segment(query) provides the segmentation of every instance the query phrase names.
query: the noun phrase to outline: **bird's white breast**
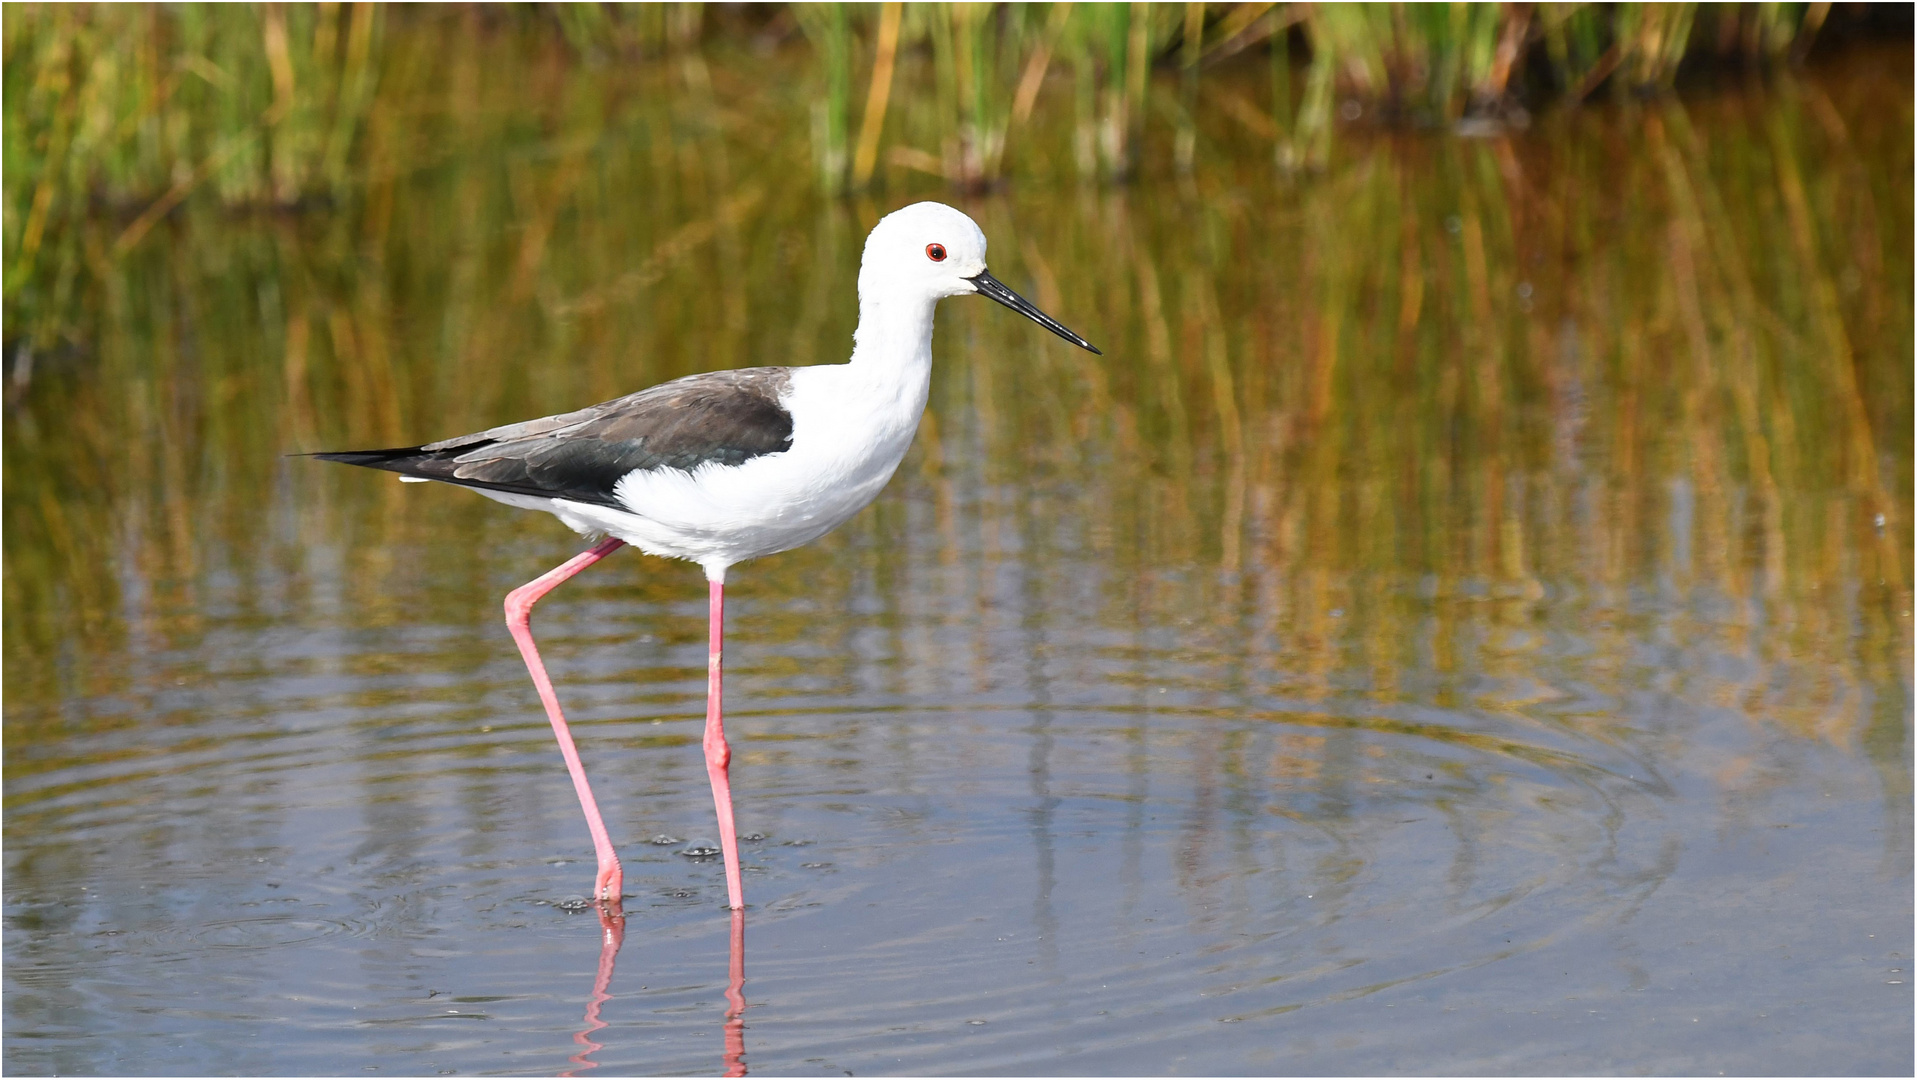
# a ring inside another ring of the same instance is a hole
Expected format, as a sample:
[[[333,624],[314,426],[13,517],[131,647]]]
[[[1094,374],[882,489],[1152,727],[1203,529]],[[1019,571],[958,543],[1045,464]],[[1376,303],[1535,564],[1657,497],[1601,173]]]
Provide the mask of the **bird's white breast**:
[[[753,458],[733,467],[709,462],[690,472],[669,468],[635,471],[620,481],[614,491],[626,510],[557,500],[548,509],[577,530],[607,533],[650,553],[693,560],[721,579],[727,565],[807,544],[847,520],[871,501],[890,479],[911,443],[924,408],[929,381],[929,354],[922,363],[879,368],[854,363],[794,369],[781,403],[793,420],[790,449]]]

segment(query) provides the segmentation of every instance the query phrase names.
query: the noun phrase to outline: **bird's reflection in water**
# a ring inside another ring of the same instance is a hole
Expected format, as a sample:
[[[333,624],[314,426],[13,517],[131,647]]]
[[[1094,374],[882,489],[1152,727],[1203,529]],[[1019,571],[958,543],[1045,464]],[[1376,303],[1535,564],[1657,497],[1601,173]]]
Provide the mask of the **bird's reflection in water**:
[[[572,1077],[580,1070],[600,1067],[590,1056],[604,1047],[589,1036],[608,1025],[600,1016],[601,1008],[611,998],[608,989],[614,972],[617,955],[624,941],[625,917],[617,900],[596,905],[602,929],[601,949],[593,988],[584,1015],[584,1026],[573,1038],[583,1049],[569,1058],[573,1068],[559,1075]],[[723,1048],[724,1076],[743,1077],[747,1071],[744,1061],[743,1016],[746,1006],[743,995],[744,973],[743,946],[744,914],[738,908],[730,910],[729,974],[725,997],[727,1003]]]
[[[727,1005],[724,1040],[724,1060],[726,1077],[741,1077],[746,1075],[743,1038],[743,1016],[746,1006],[743,994],[744,973],[743,952],[743,938],[744,916],[742,910],[735,908],[730,910],[729,963],[729,979],[725,994]]]
[[[579,1070],[599,1067],[599,1063],[592,1061],[589,1057],[603,1046],[590,1038],[591,1034],[607,1026],[607,1022],[600,1018],[601,1007],[610,997],[607,991],[614,972],[616,957],[624,941],[625,916],[616,899],[596,906],[602,929],[601,949],[593,988],[584,1015],[584,1026],[573,1038],[583,1049],[569,1058],[574,1069],[559,1073],[563,1076],[573,1076]]]

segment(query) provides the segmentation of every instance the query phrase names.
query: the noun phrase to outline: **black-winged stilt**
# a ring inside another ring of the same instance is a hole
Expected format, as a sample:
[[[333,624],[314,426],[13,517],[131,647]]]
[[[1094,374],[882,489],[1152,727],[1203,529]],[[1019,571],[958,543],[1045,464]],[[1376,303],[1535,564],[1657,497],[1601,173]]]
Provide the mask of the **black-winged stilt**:
[[[729,751],[722,724],[723,585],[728,568],[739,562],[804,545],[843,523],[872,500],[894,473],[913,438],[928,396],[935,305],[944,297],[977,293],[1002,303],[1083,349],[1099,351],[987,273],[985,236],[966,214],[943,204],[922,201],[888,215],[869,233],[858,279],[860,318],[847,364],[751,368],[692,375],[584,409],[413,447],[316,454],[318,458],[398,472],[406,481],[438,481],[465,486],[510,505],[549,512],[581,534],[607,539],[506,596],[506,620],[539,692],[584,811],[597,855],[596,900],[618,903],[623,873],[529,627],[531,607],[550,590],[625,544],[702,565],[709,582],[709,670],[704,752],[715,801],[730,907],[742,908],[740,871],[728,778]]]

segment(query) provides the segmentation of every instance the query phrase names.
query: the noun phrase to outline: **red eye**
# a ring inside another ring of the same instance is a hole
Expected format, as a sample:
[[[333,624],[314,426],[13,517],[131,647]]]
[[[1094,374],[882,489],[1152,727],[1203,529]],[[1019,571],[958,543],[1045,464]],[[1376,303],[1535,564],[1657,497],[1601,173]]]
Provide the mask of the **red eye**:
[[[926,253],[929,259],[935,262],[943,262],[947,257],[947,252],[943,245],[936,243],[932,243],[927,246]]]

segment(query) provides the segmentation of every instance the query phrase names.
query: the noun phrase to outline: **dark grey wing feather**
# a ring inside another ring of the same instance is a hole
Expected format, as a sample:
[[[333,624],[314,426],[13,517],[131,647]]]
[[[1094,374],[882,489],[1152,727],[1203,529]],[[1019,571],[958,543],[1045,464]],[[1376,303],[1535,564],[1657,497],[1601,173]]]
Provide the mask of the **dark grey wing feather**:
[[[633,471],[672,468],[689,471],[708,463],[734,466],[761,455],[784,452],[791,444],[792,418],[779,401],[790,380],[787,368],[749,368],[688,376],[591,407],[409,448],[315,454],[320,458],[468,486],[618,507],[614,489],[619,480]]]

